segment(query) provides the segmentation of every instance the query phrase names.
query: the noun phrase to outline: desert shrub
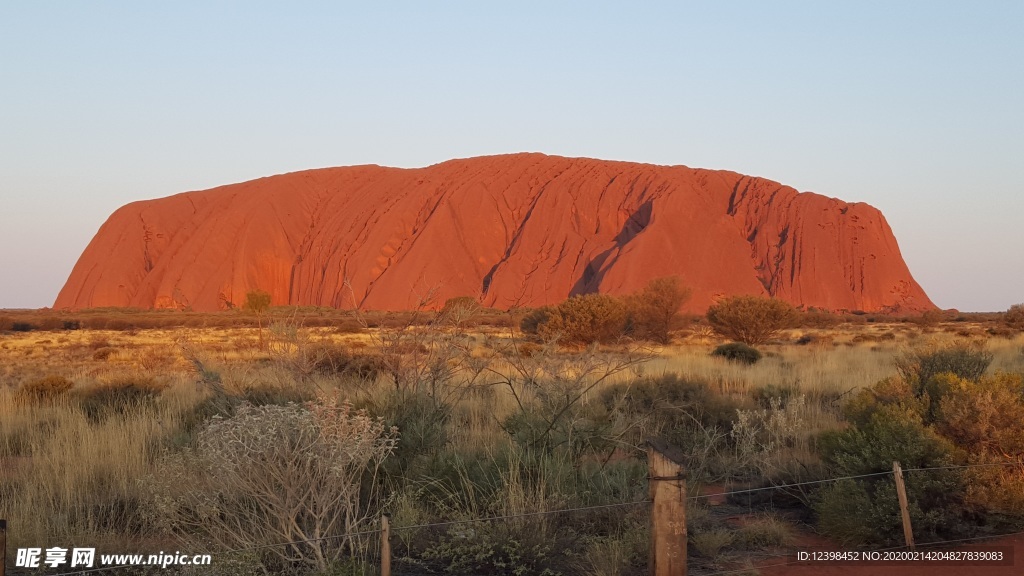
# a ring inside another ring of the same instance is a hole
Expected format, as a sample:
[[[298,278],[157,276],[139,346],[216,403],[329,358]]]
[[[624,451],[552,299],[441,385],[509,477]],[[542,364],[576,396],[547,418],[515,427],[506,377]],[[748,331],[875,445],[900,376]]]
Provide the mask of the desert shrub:
[[[932,392],[935,417],[935,429],[961,449],[971,464],[1015,464],[1024,458],[1024,385],[1021,375],[1001,374],[972,381],[946,374],[932,380],[937,383]],[[1015,466],[969,469],[966,474],[969,480],[968,503],[981,510],[995,510],[1005,514],[1024,516],[1024,480]]]
[[[28,332],[36,329],[38,327],[28,322],[14,321],[11,325],[11,330],[15,332]]]
[[[629,330],[635,338],[652,340],[664,344],[669,343],[669,333],[682,305],[691,297],[691,291],[681,285],[679,278],[674,276],[653,279],[640,291],[627,297],[626,301],[629,311]]]
[[[461,326],[472,322],[482,311],[482,306],[475,298],[468,296],[461,296],[447,299],[439,313],[439,315],[443,322],[457,326]]]
[[[890,471],[893,461],[899,461],[904,469],[942,467],[954,463],[955,447],[926,424],[915,410],[896,404],[878,406],[864,425],[823,434],[819,442],[823,458],[834,476],[852,476]],[[892,475],[881,475],[832,483],[818,491],[814,506],[821,529],[829,536],[845,544],[894,544],[902,541],[902,524]],[[974,524],[966,515],[962,477],[957,470],[939,469],[909,472],[905,474],[911,518],[918,539],[937,540],[969,536],[975,533]]]
[[[1017,330],[1024,330],[1024,303],[1012,305],[1004,314],[1003,319],[1004,323],[1011,328]]]
[[[724,337],[753,346],[762,344],[777,336],[780,331],[795,325],[799,316],[797,310],[789,304],[780,300],[755,296],[740,295],[726,298],[708,308],[706,316],[713,329]]]
[[[803,334],[794,342],[798,345],[821,345],[826,346],[832,344],[833,340],[833,337],[829,335],[817,334]]]
[[[907,353],[897,360],[897,371],[912,387],[918,395],[923,394],[931,379],[942,373],[950,373],[967,380],[978,380],[987,370],[993,359],[993,354],[977,346],[961,342],[945,347],[918,350]]]
[[[792,532],[790,526],[784,521],[774,516],[766,515],[754,519],[742,525],[735,535],[735,545],[739,548],[746,550],[758,550],[770,547],[786,546],[792,539]]]
[[[264,568],[280,571],[301,567],[325,571],[334,563],[366,552],[367,540],[353,533],[367,530],[378,515],[379,487],[375,474],[396,445],[398,431],[346,404],[328,403],[307,406],[264,406],[240,405],[232,418],[214,418],[197,436],[194,449],[163,461],[160,473],[149,480],[154,490],[152,522],[196,544],[206,540],[226,549],[247,549],[265,546]],[[276,546],[282,542],[295,542],[287,546]]]
[[[520,323],[520,329],[526,334],[537,335],[540,327],[548,321],[554,312],[554,308],[549,306],[545,306],[531,310],[524,315]]]
[[[350,376],[371,381],[377,378],[385,369],[383,360],[378,354],[354,353],[349,347],[333,344],[320,344],[301,349],[300,353],[304,356],[304,362],[311,366],[313,370],[321,374]]]
[[[733,342],[717,346],[711,354],[712,356],[721,357],[727,360],[751,365],[757,363],[762,357],[761,352],[754,348],[742,342]]]
[[[793,449],[806,444],[811,432],[807,422],[807,403],[803,394],[784,399],[776,397],[770,399],[766,408],[736,410],[736,419],[729,433],[733,450],[732,475],[763,479],[771,481],[788,482],[796,480],[810,470],[801,454]]]
[[[732,463],[729,453],[729,431],[734,423],[739,405],[732,398],[716,393],[708,383],[700,380],[680,378],[677,374],[670,373],[662,376],[615,384],[601,391],[597,402],[606,412],[606,418],[627,427],[616,432],[630,445],[641,446],[648,437],[661,437],[679,448],[686,455],[688,472],[692,479],[718,478],[729,473]]]
[[[650,551],[649,532],[644,523],[632,524],[619,519],[616,523],[622,527],[616,533],[588,538],[588,546],[584,554],[581,573],[590,576],[624,576],[630,574],[640,574],[642,567],[646,566]]]
[[[823,329],[833,328],[844,322],[844,317],[831,311],[814,308],[811,308],[800,314],[798,321],[799,326],[804,327]]]
[[[793,385],[766,384],[753,389],[751,396],[756,403],[762,408],[769,408],[774,400],[779,400],[784,403],[788,402],[792,398],[797,397],[800,393],[799,388]]]
[[[1014,338],[1018,333],[1018,329],[1013,328],[1006,326],[990,326],[985,331],[985,333],[992,336],[1010,339]]]
[[[242,400],[258,407],[273,405],[284,406],[291,404],[300,404],[312,401],[316,398],[315,390],[312,386],[306,385],[302,382],[290,379],[284,379],[279,381],[265,380],[255,381],[240,387],[235,395]]]
[[[553,546],[551,542],[535,537],[526,542],[521,536],[507,534],[499,525],[479,525],[467,528],[455,528],[422,554],[422,558],[443,574],[472,576],[484,574],[515,576],[535,575],[542,576],[555,576],[564,573],[548,566],[552,562]]]
[[[394,390],[370,405],[370,411],[382,417],[387,426],[393,426],[402,431],[401,441],[396,446],[393,455],[384,466],[389,477],[398,480],[409,477],[408,471],[419,460],[426,457],[430,454],[440,452],[448,443],[448,424],[451,414],[450,408],[421,393],[398,390]]]
[[[875,505],[866,486],[853,480],[845,479],[832,483],[817,493],[814,508],[818,518],[817,523],[822,532],[843,545],[854,545],[867,543],[879,539],[874,526],[865,517],[875,511]]]
[[[65,330],[77,330],[81,329],[81,321],[77,320],[62,320],[62,328]]]
[[[915,533],[928,533],[933,539],[967,536],[979,532],[1019,526],[1024,520],[1024,481],[1015,467],[1024,455],[1024,386],[1020,375],[999,374],[987,377],[979,375],[988,363],[972,349],[927,359],[909,377],[888,378],[857,394],[843,408],[852,428],[823,435],[819,443],[824,459],[836,475],[854,475],[888,470],[895,459],[906,469],[940,467],[952,464],[985,465],[980,467],[949,470],[915,470],[905,474]],[[891,479],[885,475],[876,480],[856,480],[822,489],[817,505],[821,525],[826,532],[846,542],[898,542],[900,526]],[[961,376],[951,371],[940,372],[920,381],[920,373],[929,373],[930,362],[959,369]]]
[[[935,309],[923,311],[920,316],[911,317],[911,321],[922,326],[931,327],[935,326],[945,319],[945,314],[942,310]]]
[[[728,530],[724,529],[713,529],[715,530],[704,531],[693,533],[688,536],[689,544],[688,548],[692,547],[699,556],[710,559],[715,559],[728,547],[734,542],[734,534]]]
[[[604,294],[587,294],[573,297],[559,304],[537,328],[537,335],[547,339],[556,339],[562,342],[572,344],[587,344],[597,342],[611,342],[619,338],[624,334],[627,318],[626,306],[620,299]]]
[[[65,396],[71,389],[74,385],[72,381],[62,376],[53,375],[43,377],[28,381],[21,385],[17,392],[18,398],[24,401],[33,402],[49,402]]]
[[[110,356],[117,352],[117,349],[112,347],[103,347],[95,350],[92,355],[92,359],[99,361],[103,361],[107,360]]]
[[[151,376],[122,376],[89,388],[84,388],[78,391],[79,406],[89,419],[93,421],[99,421],[112,415],[123,415],[140,408],[152,406],[165,388],[165,384],[159,383]]]

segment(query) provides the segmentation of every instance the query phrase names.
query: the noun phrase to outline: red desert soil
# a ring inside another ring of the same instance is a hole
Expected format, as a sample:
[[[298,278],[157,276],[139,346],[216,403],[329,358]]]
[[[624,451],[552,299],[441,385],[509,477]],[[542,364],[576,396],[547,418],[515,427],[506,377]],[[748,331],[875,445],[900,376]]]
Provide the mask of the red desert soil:
[[[259,288],[272,293],[272,303],[374,309],[409,309],[431,292],[438,304],[453,296],[478,296],[488,306],[537,305],[561,301],[570,295],[594,291],[619,294],[637,290],[653,278],[677,274],[694,292],[687,309],[698,313],[723,294],[769,294],[797,305],[837,310],[908,312],[935,308],[907,268],[888,224],[877,208],[798,191],[772,181],[731,172],[529,154],[453,160],[418,170],[362,166],[310,170],[124,205],[111,216],[86,248],[54,304],[56,308],[120,306],[215,310],[242,304],[248,291]]]

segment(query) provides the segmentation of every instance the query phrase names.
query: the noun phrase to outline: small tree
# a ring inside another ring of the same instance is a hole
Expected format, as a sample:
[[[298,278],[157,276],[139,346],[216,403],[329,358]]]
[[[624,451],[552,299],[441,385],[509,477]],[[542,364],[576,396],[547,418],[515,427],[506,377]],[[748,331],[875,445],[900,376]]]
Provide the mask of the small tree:
[[[257,319],[260,351],[264,349],[264,340],[262,326],[262,318],[268,309],[271,303],[271,296],[268,292],[257,289],[248,292],[243,307],[246,311],[253,313]]]
[[[1024,303],[1012,305],[1004,314],[1004,322],[1011,328],[1019,330],[1024,330]]]
[[[479,314],[482,308],[481,304],[474,298],[469,296],[452,297],[445,301],[444,305],[439,313],[440,318],[449,323],[457,327],[461,327],[470,322]]]
[[[638,337],[651,340],[664,344],[669,343],[669,331],[683,304],[690,298],[691,291],[682,285],[677,276],[659,278],[652,280],[641,290],[628,298],[633,334]]]
[[[706,313],[707,319],[714,330],[722,336],[753,346],[759,345],[777,336],[780,331],[793,326],[798,318],[798,313],[793,306],[780,300],[756,296],[741,295],[726,298],[711,306]]]

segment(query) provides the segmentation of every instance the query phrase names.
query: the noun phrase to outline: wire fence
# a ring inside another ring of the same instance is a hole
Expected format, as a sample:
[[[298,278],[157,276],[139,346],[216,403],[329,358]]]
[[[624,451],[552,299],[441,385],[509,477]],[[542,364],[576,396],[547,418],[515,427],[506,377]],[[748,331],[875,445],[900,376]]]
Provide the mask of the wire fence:
[[[398,525],[389,527],[392,532],[448,527],[458,525],[506,521],[516,519],[629,507],[651,504],[651,499],[634,501],[496,516],[445,521],[402,526]],[[702,494],[686,497],[692,501],[703,499],[818,485],[835,482],[879,477],[895,474],[892,470],[798,482]],[[378,528],[368,530],[300,540],[209,552],[204,554],[231,554],[256,551],[272,548],[292,546],[381,534],[383,529]],[[1023,467],[1021,462],[994,463],[907,468],[902,469],[903,473],[993,467]],[[1024,531],[1003,534],[915,543],[916,547],[932,547],[1024,535]],[[136,567],[135,563],[98,567],[57,573],[51,576],[73,576]],[[703,572],[701,576],[721,576],[749,571],[748,567],[711,572]],[[793,560],[788,562],[756,566],[760,569],[793,565]],[[905,545],[879,549],[877,551],[901,550],[909,547]],[[649,478],[648,482],[680,480],[678,478]]]

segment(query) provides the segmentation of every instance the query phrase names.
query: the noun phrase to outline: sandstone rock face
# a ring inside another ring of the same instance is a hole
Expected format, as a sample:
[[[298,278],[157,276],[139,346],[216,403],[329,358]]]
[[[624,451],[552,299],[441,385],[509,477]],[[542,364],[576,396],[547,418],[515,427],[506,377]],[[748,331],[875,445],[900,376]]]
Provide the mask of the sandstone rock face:
[[[595,291],[620,294],[638,289],[654,278],[676,274],[694,293],[686,308],[701,312],[719,296],[738,294],[772,295],[800,306],[839,310],[909,312],[935,308],[905,265],[890,228],[877,208],[798,191],[771,181],[729,172],[529,154],[519,154],[450,161],[418,170],[363,166],[310,170],[125,205],[108,219],[83,253],[54,304],[56,308],[119,306],[218,310],[242,304],[249,289],[270,291],[274,305],[311,305],[371,309],[410,309],[429,296],[437,306],[449,297],[469,295],[492,307],[533,306],[558,302],[571,295]]]

